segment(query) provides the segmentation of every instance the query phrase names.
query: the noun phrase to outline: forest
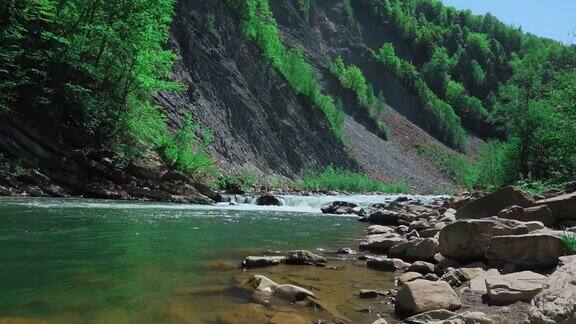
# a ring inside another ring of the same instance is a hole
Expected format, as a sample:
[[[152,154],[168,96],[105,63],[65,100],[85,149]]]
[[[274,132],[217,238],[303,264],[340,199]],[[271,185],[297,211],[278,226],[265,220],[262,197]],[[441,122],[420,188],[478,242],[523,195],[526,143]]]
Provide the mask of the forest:
[[[489,14],[478,16],[466,10],[458,10],[444,5],[438,0],[361,0],[356,2],[366,7],[383,22],[397,33],[399,43],[409,46],[415,56],[411,61],[398,57],[393,44],[385,44],[376,55],[385,65],[409,85],[434,111],[440,128],[451,137],[449,142],[456,148],[463,147],[465,140],[461,126],[489,140],[483,156],[476,166],[479,186],[496,187],[522,180],[527,181],[561,182],[573,179],[576,174],[576,148],[571,143],[576,134],[576,108],[574,104],[576,97],[576,46],[570,46],[522,32],[520,28],[508,26]],[[453,111],[459,118],[450,117]]]

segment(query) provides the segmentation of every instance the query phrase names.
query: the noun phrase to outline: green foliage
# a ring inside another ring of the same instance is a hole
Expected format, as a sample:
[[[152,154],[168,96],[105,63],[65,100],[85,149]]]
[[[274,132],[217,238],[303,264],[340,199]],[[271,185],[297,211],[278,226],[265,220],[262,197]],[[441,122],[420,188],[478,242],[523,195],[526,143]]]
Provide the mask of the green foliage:
[[[309,172],[299,181],[294,185],[301,190],[313,190],[317,189],[332,190],[336,191],[341,190],[351,192],[371,192],[394,193],[406,193],[410,192],[410,187],[406,182],[387,184],[374,180],[362,173],[344,170],[332,167],[328,167],[322,173],[313,172]]]
[[[182,125],[175,135],[167,137],[165,142],[160,146],[163,153],[168,162],[172,164],[175,168],[190,174],[215,174],[217,171],[210,156],[205,153],[207,148],[211,143],[213,139],[213,135],[212,131],[201,127],[194,121],[192,113],[188,113],[185,118]]]
[[[392,73],[400,79],[409,88],[417,95],[425,108],[424,113],[428,114],[434,131],[438,133],[449,143],[455,148],[462,149],[466,146],[467,135],[461,125],[460,119],[456,114],[451,106],[437,97],[422,79],[415,66],[409,62],[398,57],[392,44],[386,43],[379,51],[376,56],[379,61]]]
[[[210,14],[206,16],[207,18],[208,29],[213,33],[216,33],[216,19],[214,15],[212,14]]]
[[[567,256],[568,255],[572,255],[576,254],[576,235],[570,234],[564,234],[562,238],[563,238],[563,240]]]
[[[260,178],[254,173],[248,170],[245,170],[240,172],[231,172],[222,174],[218,179],[218,187],[221,189],[226,189],[236,187],[240,187],[243,191],[248,192],[262,182]]]
[[[305,59],[300,50],[296,49],[287,50],[283,44],[272,12],[269,7],[268,0],[230,0],[232,5],[241,15],[244,32],[250,38],[255,40],[271,64],[281,72],[296,92],[307,96],[315,106],[321,109],[329,123],[335,136],[345,143],[345,135],[342,129],[345,114],[338,107],[330,96],[322,94],[313,68]]]
[[[70,128],[76,128],[94,142],[94,146],[103,145],[116,149],[118,156],[127,159],[136,158],[149,148],[160,150],[170,163],[183,171],[194,172],[211,166],[211,162],[204,152],[207,141],[197,139],[194,133],[199,128],[188,119],[174,137],[168,133],[165,116],[150,100],[153,93],[163,90],[181,90],[181,85],[168,80],[172,65],[176,58],[175,54],[164,48],[169,36],[169,29],[173,14],[174,0],[99,1],[89,0],[21,0],[5,2],[0,9],[0,16],[4,18],[0,41],[0,107],[15,114],[30,115],[52,122],[66,137]]]
[[[298,0],[299,6],[305,20],[308,21],[309,21],[310,12],[311,6],[311,0]]]
[[[372,85],[367,81],[362,71],[357,67],[353,65],[347,67],[346,65],[341,57],[339,57],[331,64],[330,68],[331,72],[336,76],[344,87],[350,89],[355,92],[360,105],[365,108],[369,116],[377,123],[379,130],[379,135],[387,139],[388,132],[388,128],[382,120],[383,114],[386,110],[386,105],[382,93],[378,96],[375,95]]]
[[[464,126],[478,134],[506,138],[504,142],[494,141],[487,146],[487,152],[494,154],[499,164],[488,156],[482,157],[479,163],[479,181],[490,187],[513,183],[522,179],[557,183],[576,177],[576,147],[569,141],[575,137],[576,114],[574,108],[576,96],[576,49],[553,41],[522,33],[519,28],[506,25],[489,14],[477,16],[468,11],[463,11],[445,6],[438,0],[358,0],[398,36],[398,41],[416,53],[408,62],[396,57],[392,45],[387,45],[378,52],[379,59],[426,103],[435,108],[433,117],[436,129],[447,135],[449,129],[457,129],[455,119],[445,117],[451,114],[446,102],[461,120]],[[458,136],[452,135],[452,146]],[[425,82],[418,81],[418,72]],[[489,169],[495,172],[492,180]]]
[[[478,181],[477,177],[478,175],[476,167],[467,157],[459,153],[450,150],[439,144],[432,144],[418,147],[418,152],[434,165],[446,173],[463,186],[468,189],[472,189],[477,185]]]
[[[487,143],[483,151],[478,158],[476,164],[478,175],[477,181],[478,187],[486,188],[489,190],[493,190],[514,182],[518,178],[519,172],[518,158],[519,150],[519,143],[517,138],[506,142],[502,142],[498,140],[492,140]]]

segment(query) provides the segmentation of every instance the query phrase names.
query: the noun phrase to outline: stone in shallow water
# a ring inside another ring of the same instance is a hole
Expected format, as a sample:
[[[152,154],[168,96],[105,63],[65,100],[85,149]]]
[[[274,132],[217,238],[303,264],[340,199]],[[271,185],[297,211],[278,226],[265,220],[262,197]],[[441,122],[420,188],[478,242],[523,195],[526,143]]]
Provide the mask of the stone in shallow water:
[[[366,289],[362,289],[361,291],[360,289],[359,296],[361,298],[375,298],[379,296],[379,292],[375,290]]]
[[[285,262],[286,264],[297,265],[307,265],[326,266],[327,260],[323,257],[306,250],[296,250],[294,251],[290,251],[287,256]]]
[[[283,256],[248,256],[242,263],[242,268],[256,268],[263,267],[274,266],[278,265],[282,263],[287,259]]]
[[[410,266],[410,264],[405,262],[400,259],[379,258],[376,258],[368,260],[367,265],[370,268],[383,271],[396,271],[403,270]]]

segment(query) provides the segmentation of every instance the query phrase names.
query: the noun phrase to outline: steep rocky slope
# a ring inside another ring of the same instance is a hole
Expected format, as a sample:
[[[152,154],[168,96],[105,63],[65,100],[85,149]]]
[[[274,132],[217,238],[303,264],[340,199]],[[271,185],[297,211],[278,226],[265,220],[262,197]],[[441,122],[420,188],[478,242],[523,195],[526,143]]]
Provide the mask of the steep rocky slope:
[[[285,43],[289,47],[298,46],[317,71],[324,91],[343,102],[346,113],[344,128],[350,142],[349,148],[341,145],[331,133],[322,115],[302,98],[295,96],[289,85],[266,61],[257,46],[243,35],[238,19],[222,1],[215,0],[199,2],[184,0],[178,3],[172,34],[171,46],[182,58],[175,69],[177,77],[189,88],[185,94],[161,93],[157,99],[166,109],[173,125],[179,125],[187,109],[194,108],[199,122],[216,131],[211,152],[221,166],[238,170],[249,170],[264,175],[277,175],[293,177],[310,167],[320,168],[330,165],[363,170],[380,179],[390,181],[407,181],[420,190],[432,188],[443,189],[453,187],[455,183],[416,152],[415,145],[437,141],[426,133],[427,121],[423,119],[417,98],[373,59],[360,34],[352,27],[340,1],[312,1],[308,19],[303,17],[297,0],[270,2]],[[376,125],[358,104],[353,93],[343,88],[329,70],[329,62],[339,56],[360,67],[377,91],[383,92],[390,107],[386,120],[390,128],[389,141],[378,138]]]

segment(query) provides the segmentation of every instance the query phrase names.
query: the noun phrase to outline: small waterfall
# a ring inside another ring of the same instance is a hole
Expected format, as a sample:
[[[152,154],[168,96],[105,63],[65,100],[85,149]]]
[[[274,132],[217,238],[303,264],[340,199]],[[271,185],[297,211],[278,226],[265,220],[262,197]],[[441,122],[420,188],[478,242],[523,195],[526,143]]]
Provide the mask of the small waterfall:
[[[319,212],[322,205],[331,203],[335,201],[342,201],[354,203],[361,206],[367,206],[379,203],[385,203],[390,202],[402,196],[406,196],[412,200],[421,202],[427,204],[443,196],[400,195],[396,194],[376,195],[317,195],[313,196],[291,195],[282,195],[274,196],[282,202],[282,206],[261,206],[273,209],[286,209],[311,212]],[[224,195],[222,204],[231,205],[257,205],[257,199],[261,196],[245,195]]]

